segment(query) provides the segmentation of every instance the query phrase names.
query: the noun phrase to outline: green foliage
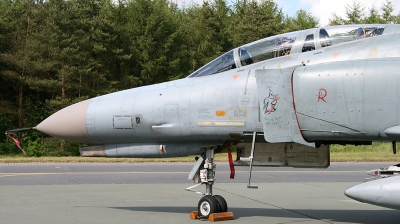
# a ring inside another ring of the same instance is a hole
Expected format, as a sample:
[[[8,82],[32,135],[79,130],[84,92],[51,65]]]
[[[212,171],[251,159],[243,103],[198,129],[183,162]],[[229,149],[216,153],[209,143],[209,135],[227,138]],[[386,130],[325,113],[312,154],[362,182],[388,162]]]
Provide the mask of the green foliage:
[[[391,1],[390,0],[386,0],[386,2],[382,4],[381,9],[382,10],[382,14],[381,16],[384,22],[389,24],[392,23],[397,23],[396,21],[396,19],[397,21],[399,16],[392,15],[393,11],[394,11],[394,7]]]
[[[17,148],[17,147],[13,141],[9,139],[7,139],[0,142],[0,155],[11,155],[22,154],[19,148]]]
[[[362,21],[364,17],[364,7],[360,4],[362,3],[357,2],[354,0],[352,4],[352,5],[347,4],[345,7],[346,9],[346,15],[348,19],[346,22],[348,24],[357,24],[362,23]]]
[[[229,39],[232,32],[229,28],[231,15],[231,11],[224,0],[217,0],[213,1],[205,2],[200,6],[194,6],[179,14],[180,26],[179,31],[183,39],[180,44],[181,54],[181,67],[186,69],[186,72],[181,73],[181,77],[187,75],[226,51],[230,50],[233,46]]]
[[[20,142],[22,147],[26,153],[26,156],[31,157],[51,156],[55,157],[64,156],[79,156],[79,149],[82,145],[81,144],[66,142],[62,140],[54,138],[37,138],[36,140],[32,140],[32,137],[24,137],[28,135],[26,134]],[[11,139],[3,143],[0,143],[0,155],[22,155],[21,151],[15,144]]]
[[[14,142],[5,135],[1,134],[3,135],[0,135],[0,155],[9,154],[15,154],[21,151],[16,147]],[[9,118],[3,114],[0,113],[0,130],[8,130],[13,128],[14,122]]]
[[[383,142],[375,142],[371,145],[362,145],[358,146],[350,145],[333,145],[330,147],[330,151],[333,152],[359,152],[374,151],[378,151],[389,150],[387,149],[391,148],[391,143]]]
[[[26,153],[26,156],[33,157],[39,157],[45,155],[45,151],[42,145],[40,144],[36,141],[31,141],[27,144],[29,145],[24,149]]]
[[[239,46],[246,43],[270,36],[285,32],[284,31],[284,17],[282,11],[274,1],[270,0],[266,0],[258,1],[254,0],[248,1],[245,0],[241,1],[237,1],[234,6],[234,12],[232,16],[230,28],[231,32],[231,41],[234,46]]]
[[[370,24],[374,24],[385,23],[385,19],[382,19],[382,17],[379,13],[375,7],[371,7],[369,10],[369,13],[368,17],[363,21],[366,23]]]
[[[126,14],[123,21],[126,23],[121,24],[126,34],[128,43],[128,54],[132,56],[131,61],[127,64],[127,68],[137,75],[145,86],[157,82],[167,81],[169,76],[178,73],[180,61],[178,55],[178,50],[180,47],[180,35],[178,31],[177,19],[174,17],[175,6],[165,0],[137,0],[128,3],[125,10]]]
[[[346,18],[342,18],[335,13],[334,12],[329,20],[329,25],[333,25],[356,24],[386,24],[399,23],[400,19],[399,15],[393,15],[394,7],[391,0],[387,0],[381,5],[380,11],[374,5],[368,9],[367,15],[365,12],[365,7],[359,1],[353,0],[352,4],[345,4],[346,12]]]
[[[76,143],[66,142],[63,140],[52,138],[46,138],[41,141],[42,146],[46,152],[47,157],[48,156],[79,156],[79,148],[83,145]]]
[[[295,17],[290,17],[286,16],[285,23],[286,23],[285,28],[285,32],[287,32],[305,29],[314,28],[318,26],[318,19],[309,13],[304,10],[300,9],[296,13]]]
[[[391,143],[385,142],[375,142],[370,145],[364,145],[360,146],[348,145],[343,146],[343,145],[330,145],[331,157],[331,161],[345,162],[346,161],[359,161],[357,162],[368,161],[374,162],[383,161],[394,161],[398,160],[399,154],[393,155],[392,147]],[[397,144],[397,149],[400,145],[400,144]]]

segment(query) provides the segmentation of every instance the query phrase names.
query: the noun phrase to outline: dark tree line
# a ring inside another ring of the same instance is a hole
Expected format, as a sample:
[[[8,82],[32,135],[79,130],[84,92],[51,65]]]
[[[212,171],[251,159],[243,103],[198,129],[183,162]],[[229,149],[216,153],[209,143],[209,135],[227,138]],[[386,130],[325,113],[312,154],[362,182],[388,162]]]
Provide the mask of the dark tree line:
[[[125,89],[167,81],[185,77],[217,56],[237,46],[262,38],[290,31],[318,27],[318,20],[306,11],[300,9],[294,17],[287,17],[273,0],[240,0],[229,6],[226,0],[216,0],[206,1],[202,4],[181,8],[167,0],[120,0],[116,4],[115,0],[0,0],[0,130],[35,126],[51,114],[68,105],[96,96]],[[38,132],[30,132],[21,136],[23,146],[30,156],[51,155],[76,155],[78,146],[48,137]],[[20,152],[3,134],[0,138],[0,154],[15,154]]]
[[[357,1],[353,0],[352,3],[347,4],[344,6],[346,10],[346,18],[343,18],[334,13],[329,20],[329,25],[335,25],[358,24],[400,24],[400,14],[394,14],[394,6],[391,0],[387,0],[380,6],[376,6],[374,5],[369,8],[367,8]]]

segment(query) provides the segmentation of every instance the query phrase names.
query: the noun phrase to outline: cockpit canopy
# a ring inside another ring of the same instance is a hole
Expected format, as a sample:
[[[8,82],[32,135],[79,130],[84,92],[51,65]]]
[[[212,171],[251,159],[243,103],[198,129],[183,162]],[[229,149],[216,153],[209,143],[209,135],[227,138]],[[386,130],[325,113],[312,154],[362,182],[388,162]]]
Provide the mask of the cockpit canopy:
[[[206,76],[222,72],[260,62],[297,53],[312,51],[318,48],[322,48],[340,44],[351,41],[359,40],[380,35],[382,35],[386,25],[347,25],[345,26],[336,26],[319,28],[282,34],[263,39],[241,46],[222,55],[199,69],[188,76],[189,78],[196,77]],[[292,52],[292,46],[296,43],[303,47],[297,52]],[[304,38],[299,39],[298,36],[304,36],[303,33],[310,33]],[[309,31],[316,30],[316,37]],[[316,43],[320,43],[317,47]]]
[[[232,50],[217,58],[201,68],[187,77],[197,77],[210,75],[218,73],[239,67],[242,67],[247,65],[274,58],[282,56],[289,55],[291,50],[292,44],[295,42],[296,38],[301,31],[294,32],[280,35],[264,39],[244,45],[234,50]],[[238,62],[234,59],[238,57]],[[235,53],[238,55],[235,57]]]

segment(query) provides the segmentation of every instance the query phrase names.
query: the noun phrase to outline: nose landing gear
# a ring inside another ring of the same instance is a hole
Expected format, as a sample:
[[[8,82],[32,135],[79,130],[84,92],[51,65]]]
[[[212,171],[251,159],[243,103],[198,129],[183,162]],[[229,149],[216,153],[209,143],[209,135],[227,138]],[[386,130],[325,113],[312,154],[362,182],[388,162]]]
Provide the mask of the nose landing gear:
[[[212,191],[212,187],[214,183],[215,179],[215,171],[216,165],[214,162],[214,148],[203,148],[202,151],[201,157],[198,158],[192,170],[189,175],[189,179],[194,181],[197,184],[184,190],[193,192],[204,195],[198,202],[198,210],[196,216],[207,219],[211,216],[216,213],[221,214],[227,212],[228,208],[226,200],[222,196],[218,195],[213,195]],[[192,190],[194,188],[202,184],[206,185],[206,193],[204,193]],[[233,214],[231,213],[231,219],[233,219]],[[227,218],[223,220],[228,220]]]

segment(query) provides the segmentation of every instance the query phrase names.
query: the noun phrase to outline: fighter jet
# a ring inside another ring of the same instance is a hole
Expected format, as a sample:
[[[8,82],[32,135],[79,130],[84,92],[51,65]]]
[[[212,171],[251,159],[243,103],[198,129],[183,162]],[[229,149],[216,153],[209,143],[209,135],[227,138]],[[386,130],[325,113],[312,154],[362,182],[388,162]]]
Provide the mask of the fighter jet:
[[[357,145],[370,144],[374,141],[395,142],[400,139],[400,25],[388,25],[364,24],[315,28],[272,36],[236,48],[223,54],[183,79],[125,90],[93,98],[62,109],[49,117],[32,129],[69,141],[88,144],[80,149],[81,156],[130,157],[172,157],[188,155],[200,155],[188,177],[196,183],[185,190],[204,194],[198,204],[199,215],[206,217],[213,213],[227,211],[227,203],[223,197],[213,194],[212,188],[215,182],[215,172],[214,153],[233,145],[237,146],[238,159],[232,165],[250,165],[248,188],[258,188],[251,184],[251,166],[329,167],[329,144],[352,144]],[[391,192],[383,190],[371,192],[356,188],[345,193],[356,200],[360,195],[375,194],[387,195]],[[394,208],[400,208],[400,202],[383,196],[381,201],[377,200],[373,204],[385,206],[389,202],[395,204]],[[192,189],[199,185],[206,185],[205,194]],[[400,181],[398,177],[390,184],[400,186]],[[8,135],[19,130],[9,130]],[[397,186],[396,194],[400,193]]]

